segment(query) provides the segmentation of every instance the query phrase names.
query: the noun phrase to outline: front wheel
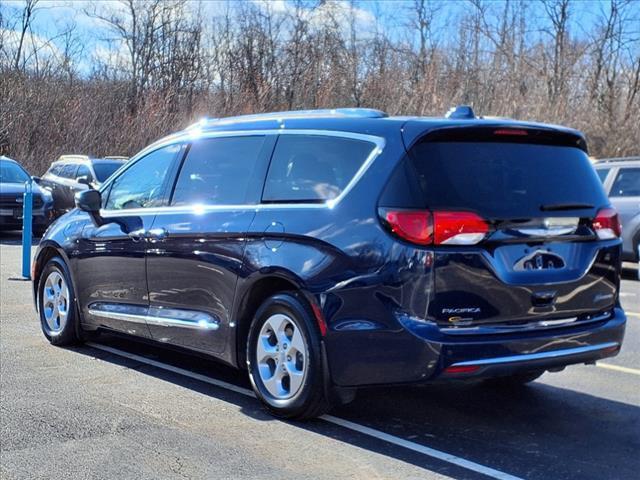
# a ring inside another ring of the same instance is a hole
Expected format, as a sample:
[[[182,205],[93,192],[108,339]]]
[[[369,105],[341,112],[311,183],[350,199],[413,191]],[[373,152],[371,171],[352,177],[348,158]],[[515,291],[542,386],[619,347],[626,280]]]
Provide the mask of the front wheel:
[[[78,322],[77,311],[75,307],[75,293],[66,264],[60,257],[53,257],[45,266],[39,281],[38,294],[38,307],[42,331],[51,344],[63,346],[77,343],[80,339],[78,332]]]
[[[309,306],[302,297],[294,293],[281,293],[268,298],[258,310],[251,325],[247,345],[247,359],[250,381],[257,396],[263,403],[268,411],[274,415],[283,418],[307,419],[319,416],[328,410],[330,405],[326,393],[320,336]]]

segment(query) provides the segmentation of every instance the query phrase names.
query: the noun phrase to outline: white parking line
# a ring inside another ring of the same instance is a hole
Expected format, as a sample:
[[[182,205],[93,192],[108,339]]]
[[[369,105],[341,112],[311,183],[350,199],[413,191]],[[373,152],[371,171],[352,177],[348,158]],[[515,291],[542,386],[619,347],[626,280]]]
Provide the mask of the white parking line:
[[[617,371],[636,375],[640,375],[640,369],[638,369],[610,364],[598,362],[596,366],[603,368]]]
[[[450,454],[413,442],[404,439],[372,428],[330,415],[324,415],[319,418],[325,421],[376,439],[417,452],[422,454],[481,474],[493,478],[503,480],[523,480],[520,478]],[[85,344],[96,349],[143,363],[168,371],[251,397],[256,397],[251,390],[180,368],[107,346],[90,342]]]
[[[631,316],[640,318],[640,313],[635,312],[625,311],[625,313],[627,316]]]

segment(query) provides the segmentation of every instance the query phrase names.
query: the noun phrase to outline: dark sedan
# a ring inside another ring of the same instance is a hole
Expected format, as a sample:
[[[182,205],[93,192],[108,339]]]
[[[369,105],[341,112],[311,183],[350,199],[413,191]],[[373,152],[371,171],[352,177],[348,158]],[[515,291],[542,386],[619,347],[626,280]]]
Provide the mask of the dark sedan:
[[[25,190],[25,183],[30,180],[30,176],[20,164],[9,158],[2,156],[0,160],[0,231],[22,229],[23,221],[23,198]],[[53,219],[53,200],[50,193],[33,182],[33,226],[34,232],[39,233],[43,232]]]

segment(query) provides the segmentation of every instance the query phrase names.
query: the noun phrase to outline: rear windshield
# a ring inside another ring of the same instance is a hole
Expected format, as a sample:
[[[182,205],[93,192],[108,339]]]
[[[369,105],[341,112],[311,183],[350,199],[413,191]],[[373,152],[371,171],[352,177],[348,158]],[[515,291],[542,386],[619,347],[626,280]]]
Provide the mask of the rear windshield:
[[[119,167],[123,165],[123,162],[94,162],[93,167],[98,180],[101,184],[110,177]]]
[[[608,203],[601,184],[584,151],[573,147],[525,144],[482,142],[424,142],[412,148],[411,155],[421,188],[426,198],[426,204],[429,208],[474,210],[486,217],[494,219],[545,216],[549,214],[542,206],[579,205],[604,206]]]

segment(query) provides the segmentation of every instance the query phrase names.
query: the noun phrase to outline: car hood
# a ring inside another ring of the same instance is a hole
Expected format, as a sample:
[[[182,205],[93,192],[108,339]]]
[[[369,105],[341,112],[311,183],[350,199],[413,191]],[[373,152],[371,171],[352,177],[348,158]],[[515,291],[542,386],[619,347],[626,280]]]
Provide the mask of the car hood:
[[[25,190],[25,187],[23,183],[0,183],[0,195],[23,194]],[[39,194],[45,197],[51,195],[38,185],[35,183],[33,183],[33,194]]]

